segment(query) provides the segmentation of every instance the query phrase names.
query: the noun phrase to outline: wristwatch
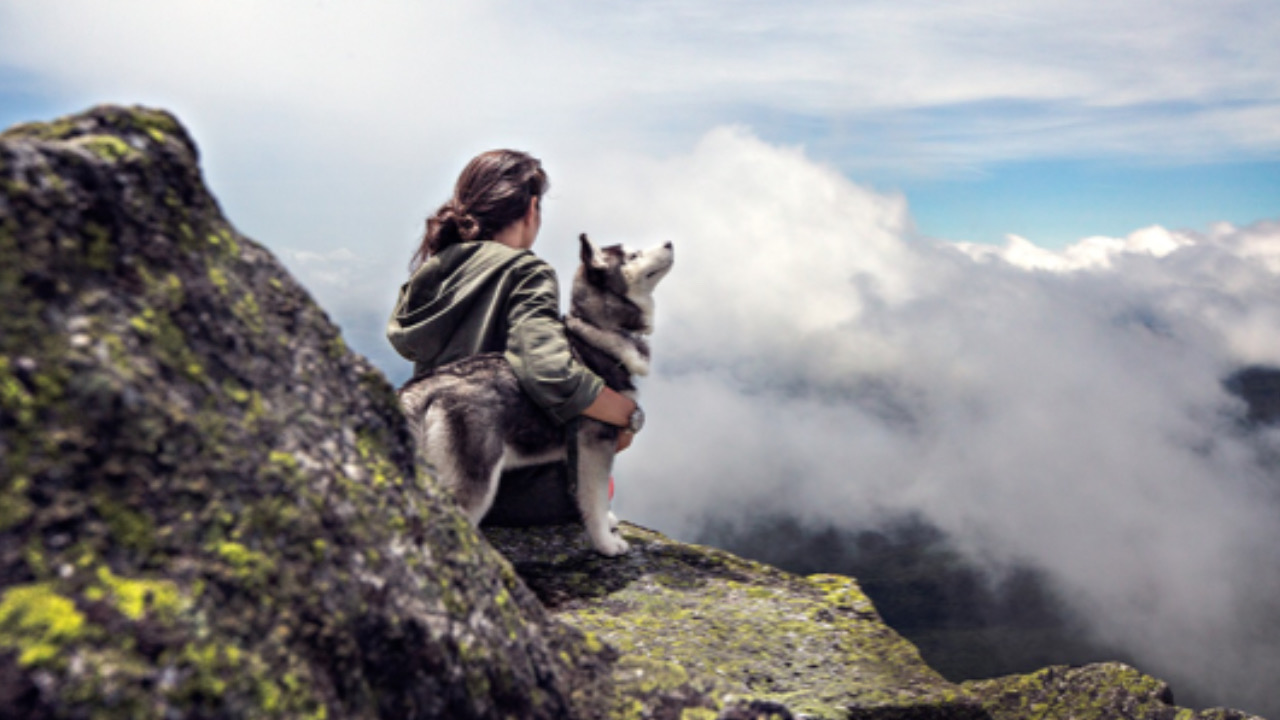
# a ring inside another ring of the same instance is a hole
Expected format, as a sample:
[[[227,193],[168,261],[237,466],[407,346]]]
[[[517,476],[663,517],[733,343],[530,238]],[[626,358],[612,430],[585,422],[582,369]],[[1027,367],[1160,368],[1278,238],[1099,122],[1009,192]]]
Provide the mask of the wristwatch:
[[[645,420],[645,414],[638,404],[629,417],[627,428],[631,433],[636,434],[643,428]]]

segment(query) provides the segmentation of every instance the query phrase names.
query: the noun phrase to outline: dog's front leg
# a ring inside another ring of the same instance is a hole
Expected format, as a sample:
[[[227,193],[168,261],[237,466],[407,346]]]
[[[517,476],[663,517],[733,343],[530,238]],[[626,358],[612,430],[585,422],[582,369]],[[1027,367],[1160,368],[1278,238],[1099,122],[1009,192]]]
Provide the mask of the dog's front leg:
[[[579,435],[577,493],[577,503],[588,534],[595,549],[605,556],[616,556],[627,552],[630,545],[615,532],[616,524],[609,509],[608,487],[616,439],[599,436],[599,428],[596,422],[584,419]]]

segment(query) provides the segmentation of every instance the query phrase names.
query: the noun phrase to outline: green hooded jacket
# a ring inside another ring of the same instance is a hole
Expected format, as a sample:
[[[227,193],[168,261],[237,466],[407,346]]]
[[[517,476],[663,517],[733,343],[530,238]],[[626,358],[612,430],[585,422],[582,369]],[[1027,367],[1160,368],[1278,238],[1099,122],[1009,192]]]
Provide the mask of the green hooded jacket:
[[[493,241],[455,243],[429,258],[401,288],[387,330],[388,340],[401,355],[414,362],[415,377],[460,359],[484,352],[503,352],[525,392],[557,422],[563,423],[577,416],[592,403],[603,388],[603,380],[572,357],[559,310],[558,283],[553,269],[530,251],[514,249]]]

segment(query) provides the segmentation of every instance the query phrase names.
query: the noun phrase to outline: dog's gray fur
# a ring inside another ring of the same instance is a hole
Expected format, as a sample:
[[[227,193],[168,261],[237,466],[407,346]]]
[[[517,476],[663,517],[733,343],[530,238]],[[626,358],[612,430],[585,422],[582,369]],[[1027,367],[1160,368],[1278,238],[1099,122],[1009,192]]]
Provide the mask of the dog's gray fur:
[[[453,363],[408,382],[398,393],[418,448],[443,484],[451,489],[470,520],[478,525],[493,504],[502,470],[563,459],[567,457],[566,432],[527,397],[501,353],[487,353]],[[634,376],[648,374],[649,348],[643,337],[652,332],[653,289],[673,265],[672,243],[642,251],[629,251],[618,245],[597,249],[584,233],[580,238],[582,263],[574,277],[570,312],[566,318],[566,329],[574,355],[616,391],[635,398]],[[628,544],[616,533],[616,520],[609,511],[608,485],[619,429],[583,416],[578,423],[576,502],[594,548],[609,557],[627,552]]]

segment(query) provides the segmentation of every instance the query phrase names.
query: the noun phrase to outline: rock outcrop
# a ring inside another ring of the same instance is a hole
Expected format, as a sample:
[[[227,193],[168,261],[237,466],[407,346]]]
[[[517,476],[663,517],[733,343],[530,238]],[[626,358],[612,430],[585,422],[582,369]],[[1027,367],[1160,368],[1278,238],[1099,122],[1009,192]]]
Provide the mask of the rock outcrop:
[[[157,111],[105,107],[56,122],[15,127],[0,136],[0,513],[0,706],[31,717],[596,717],[606,652],[548,616],[540,604],[433,484],[416,474],[411,446],[391,388],[377,370],[346,348],[336,327],[267,251],[229,226],[200,178],[195,145],[173,117]]]
[[[580,542],[581,529],[569,526],[528,529],[489,528],[485,533],[550,610],[572,625],[618,649],[623,654],[613,670],[618,686],[699,693],[713,697],[745,697],[777,704],[803,716],[823,718],[986,718],[978,702],[925,665],[915,648],[884,624],[854,579],[820,574],[805,579],[707,547],[676,543],[656,533],[624,523],[623,532],[633,551],[618,559],[601,558]],[[639,707],[617,707],[620,715]]]
[[[797,717],[839,719],[1138,720],[1261,720],[1246,713],[1223,709],[1194,711],[1174,706],[1172,692],[1166,683],[1119,663],[1047,668],[1038,672],[959,684],[949,683],[923,662],[915,648],[884,624],[854,579],[833,575],[796,576],[710,548],[674,542],[654,532],[625,523],[621,528],[633,551],[617,560],[598,557],[581,541],[579,527],[489,528],[485,534],[556,617],[621,651],[613,670],[615,686],[623,691],[614,707],[615,716],[636,716],[645,693],[665,688],[669,696],[696,692],[712,697],[751,697],[758,707],[783,707]]]
[[[1223,708],[1196,711],[1175,707],[1173,693],[1166,683],[1121,663],[1099,663],[1080,667],[1053,666],[1033,673],[963,683],[962,688],[981,701],[993,720],[1092,720],[1096,718],[1122,718],[1140,720],[1262,720],[1247,713]]]
[[[153,110],[104,107],[51,123],[20,126],[0,135],[0,511],[0,707],[6,717],[617,718],[1113,718],[1235,720],[1243,715],[1178,712],[1160,683],[1121,666],[1046,670],[1036,675],[955,686],[928,668],[913,647],[884,624],[853,579],[834,576],[798,577],[712,549],[678,543],[641,528],[623,526],[634,552],[616,561],[594,555],[578,528],[490,529],[486,542],[416,464],[394,393],[380,373],[346,347],[337,329],[267,250],[231,228],[201,180],[195,145],[173,117]]]

